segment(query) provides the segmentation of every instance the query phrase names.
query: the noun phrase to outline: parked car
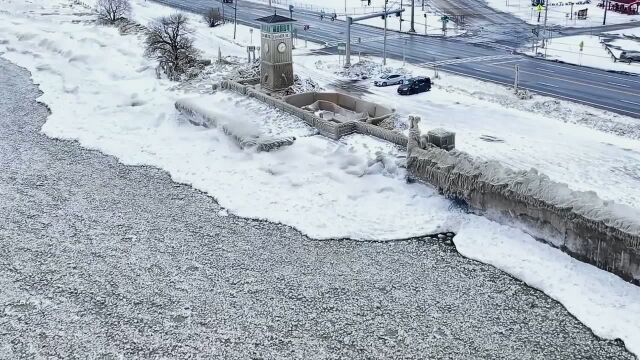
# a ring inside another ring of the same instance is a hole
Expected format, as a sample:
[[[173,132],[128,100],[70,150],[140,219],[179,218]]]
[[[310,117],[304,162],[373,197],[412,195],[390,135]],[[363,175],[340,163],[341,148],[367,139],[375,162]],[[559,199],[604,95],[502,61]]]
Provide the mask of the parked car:
[[[630,62],[628,63],[635,62],[640,62],[640,52],[632,51],[622,51],[620,55],[620,61],[625,62]]]
[[[426,77],[416,77],[410,79],[403,84],[399,86],[397,90],[398,94],[403,95],[409,95],[429,91],[431,87],[431,83],[430,78]]]
[[[387,86],[392,85],[403,84],[407,79],[404,75],[396,74],[386,74],[375,80],[374,83],[375,86]]]

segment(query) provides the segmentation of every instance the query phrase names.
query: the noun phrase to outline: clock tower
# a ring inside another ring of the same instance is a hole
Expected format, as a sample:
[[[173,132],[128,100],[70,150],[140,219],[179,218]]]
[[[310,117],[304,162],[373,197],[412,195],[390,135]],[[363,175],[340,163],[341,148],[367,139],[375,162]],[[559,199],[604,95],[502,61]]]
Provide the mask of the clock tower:
[[[261,24],[261,63],[260,82],[262,87],[269,90],[281,90],[293,85],[292,49],[293,45],[292,41],[293,23],[296,20],[275,14],[269,16],[257,19]]]

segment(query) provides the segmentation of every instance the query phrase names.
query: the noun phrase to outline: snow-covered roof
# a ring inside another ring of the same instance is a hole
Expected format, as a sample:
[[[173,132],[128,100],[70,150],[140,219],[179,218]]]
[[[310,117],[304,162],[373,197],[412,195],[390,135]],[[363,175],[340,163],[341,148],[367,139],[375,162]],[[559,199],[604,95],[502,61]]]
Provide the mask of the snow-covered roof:
[[[259,21],[265,23],[276,23],[289,22],[293,22],[297,20],[276,14],[256,19],[256,21]]]

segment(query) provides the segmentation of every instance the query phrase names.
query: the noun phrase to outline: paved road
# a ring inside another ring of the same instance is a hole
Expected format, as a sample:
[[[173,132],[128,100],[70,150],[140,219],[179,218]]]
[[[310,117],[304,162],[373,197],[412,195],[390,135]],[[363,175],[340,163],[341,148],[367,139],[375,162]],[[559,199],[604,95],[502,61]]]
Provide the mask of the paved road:
[[[388,41],[387,50],[390,57],[402,60],[403,54],[410,63],[429,65],[434,62],[461,58],[476,61],[456,64],[441,65],[440,68],[455,73],[501,84],[512,85],[514,80],[514,65],[518,64],[520,69],[520,87],[538,93],[586,104],[633,117],[640,118],[640,77],[542,60],[518,55],[512,56],[509,48],[498,44],[477,43],[478,39],[474,37],[448,38],[427,37],[418,35],[402,35],[402,39],[397,33]],[[300,38],[333,45],[328,51],[335,51],[336,42],[344,38],[344,21],[321,21],[318,15],[310,12],[300,12],[293,14],[299,24],[310,24],[311,31],[298,31]],[[352,28],[353,51],[377,55],[382,54],[382,29],[361,25],[357,25]],[[240,0],[237,15],[240,23],[258,27],[255,18],[274,13],[266,5]],[[216,3],[209,0],[156,0],[154,1],[178,8],[195,12],[202,12]],[[231,14],[232,10],[227,10],[226,15]],[[358,44],[358,37],[362,42]]]
[[[229,216],[219,216],[220,207],[210,197],[189,187],[172,182],[169,175],[155,168],[124,166],[111,157],[80,147],[76,142],[52,140],[38,132],[48,115],[45,107],[34,100],[37,94],[27,72],[0,59],[0,269],[0,359],[45,358],[106,358],[325,359],[404,358],[571,359],[584,358],[633,359],[620,342],[599,340],[558,303],[494,268],[460,257],[452,246],[428,239],[391,243],[372,243],[341,241],[313,241],[287,226]]]
[[[429,6],[436,9],[442,13],[452,15],[464,15],[464,25],[468,32],[463,37],[466,42],[479,43],[487,43],[498,44],[516,48],[528,42],[528,39],[532,36],[531,27],[522,20],[508,13],[496,10],[490,7],[485,1],[471,0],[429,0]]]

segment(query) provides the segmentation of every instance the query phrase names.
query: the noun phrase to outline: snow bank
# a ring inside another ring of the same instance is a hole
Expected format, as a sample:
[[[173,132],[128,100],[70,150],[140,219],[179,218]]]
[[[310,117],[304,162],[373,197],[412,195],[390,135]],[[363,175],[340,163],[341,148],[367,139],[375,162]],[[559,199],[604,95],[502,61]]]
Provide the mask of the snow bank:
[[[316,132],[288,116],[266,117],[259,115],[244,107],[235,109],[234,113],[236,116],[230,120],[226,113],[229,109],[221,109],[212,105],[220,102],[220,96],[234,97],[234,94],[225,94],[217,93],[213,95],[186,98],[178,100],[175,104],[176,109],[189,115],[192,122],[208,127],[220,127],[222,131],[236,141],[241,148],[254,148],[258,151],[269,151],[293,144],[297,136],[310,136]],[[239,98],[237,102],[243,102]],[[243,103],[249,103],[248,99]]]

